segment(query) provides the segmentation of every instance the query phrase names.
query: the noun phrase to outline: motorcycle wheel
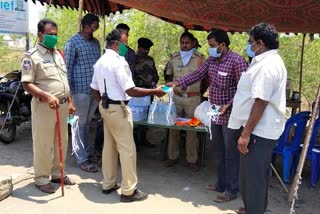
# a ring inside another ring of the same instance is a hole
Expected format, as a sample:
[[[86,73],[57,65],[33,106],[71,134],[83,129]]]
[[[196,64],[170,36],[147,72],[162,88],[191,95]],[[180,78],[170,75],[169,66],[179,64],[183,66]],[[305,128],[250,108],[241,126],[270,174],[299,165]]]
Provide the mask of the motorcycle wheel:
[[[5,144],[8,144],[14,141],[16,133],[16,125],[14,124],[9,124],[4,126],[1,133],[0,134],[0,141]],[[5,117],[6,115],[8,110],[6,105],[2,103],[0,103],[0,117]],[[0,130],[1,132],[2,125],[0,126]]]

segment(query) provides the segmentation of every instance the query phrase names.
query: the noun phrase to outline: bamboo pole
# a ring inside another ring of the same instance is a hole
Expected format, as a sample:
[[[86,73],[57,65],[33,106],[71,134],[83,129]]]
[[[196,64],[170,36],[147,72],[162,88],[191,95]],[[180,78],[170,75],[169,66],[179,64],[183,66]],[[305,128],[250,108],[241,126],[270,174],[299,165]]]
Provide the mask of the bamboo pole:
[[[312,112],[311,120],[309,126],[307,130],[307,134],[305,139],[304,142],[298,165],[296,174],[293,181],[290,192],[288,197],[288,201],[291,202],[292,202],[297,193],[298,189],[298,187],[301,175],[305,160],[309,145],[312,133],[314,126],[315,121],[319,111],[320,91],[320,86],[319,84],[317,93],[316,102],[314,108]]]
[[[305,46],[305,41],[306,35],[304,32],[302,42],[301,52],[300,67],[299,82],[299,102],[300,100],[299,113],[301,110],[301,105],[302,89],[302,81],[303,65],[304,52]]]
[[[103,18],[103,44],[104,44],[106,36],[106,15],[104,15]],[[105,48],[107,47],[102,47]]]
[[[279,181],[285,190],[287,194],[288,192],[289,194],[289,192],[282,180],[278,173],[274,167],[272,163],[270,163],[271,167]]]
[[[82,14],[83,8],[84,0],[79,0],[79,7],[78,22],[78,29],[79,33],[81,30],[81,26]]]

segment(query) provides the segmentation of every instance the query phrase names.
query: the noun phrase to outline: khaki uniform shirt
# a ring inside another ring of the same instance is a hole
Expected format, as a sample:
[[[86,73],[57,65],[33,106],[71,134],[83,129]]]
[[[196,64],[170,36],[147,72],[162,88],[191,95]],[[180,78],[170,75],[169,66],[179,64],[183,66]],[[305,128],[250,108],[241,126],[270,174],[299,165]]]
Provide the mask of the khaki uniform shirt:
[[[55,96],[59,99],[64,98],[70,96],[70,91],[67,78],[67,71],[65,63],[63,57],[55,48],[53,53],[51,53],[45,48],[37,43],[36,47],[26,52],[25,56],[22,62],[22,75],[21,82],[28,82],[32,83],[42,90],[47,92]]]
[[[180,54],[181,53],[176,53],[172,56],[167,65],[166,75],[173,75],[173,80],[175,80],[180,79],[180,78],[192,73],[198,69],[203,63],[204,61],[203,56],[199,53],[195,52],[192,56],[188,64],[184,66],[183,67],[182,60]],[[186,93],[195,92],[200,92],[200,88],[201,82],[199,81],[194,84],[187,87],[188,88],[182,88],[178,87],[174,90],[178,92],[188,92]]]

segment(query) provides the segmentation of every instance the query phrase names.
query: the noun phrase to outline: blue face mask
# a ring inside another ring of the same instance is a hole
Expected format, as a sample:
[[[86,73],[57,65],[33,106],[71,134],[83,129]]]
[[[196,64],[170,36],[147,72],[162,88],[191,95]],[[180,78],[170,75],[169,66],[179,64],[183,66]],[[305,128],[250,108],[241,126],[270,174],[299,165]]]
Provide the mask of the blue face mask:
[[[218,54],[217,49],[219,46],[216,48],[209,48],[209,55],[215,58],[219,58],[221,55],[221,53],[219,53]]]
[[[249,44],[247,46],[246,52],[249,57],[254,58],[255,56],[255,52],[251,50],[252,45],[256,43],[257,42],[253,42],[255,43]]]

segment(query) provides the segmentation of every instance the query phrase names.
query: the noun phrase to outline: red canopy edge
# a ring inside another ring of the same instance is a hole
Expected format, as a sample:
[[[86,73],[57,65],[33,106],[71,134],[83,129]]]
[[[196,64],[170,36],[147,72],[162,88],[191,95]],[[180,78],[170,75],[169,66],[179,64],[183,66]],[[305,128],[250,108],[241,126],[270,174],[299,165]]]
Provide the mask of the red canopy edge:
[[[180,25],[188,29],[209,31],[213,28],[219,28],[231,32],[245,32],[249,31],[251,27],[260,22],[267,22],[275,25],[279,32],[306,33],[320,33],[320,0],[249,0],[245,1],[241,0],[203,0],[199,1],[189,0],[99,0],[84,0],[84,10],[101,16],[108,15],[117,11],[121,12],[125,9],[134,8],[169,22]],[[75,9],[79,9],[79,0],[52,0],[52,5],[57,6]],[[50,4],[50,0],[36,0],[42,3]]]

